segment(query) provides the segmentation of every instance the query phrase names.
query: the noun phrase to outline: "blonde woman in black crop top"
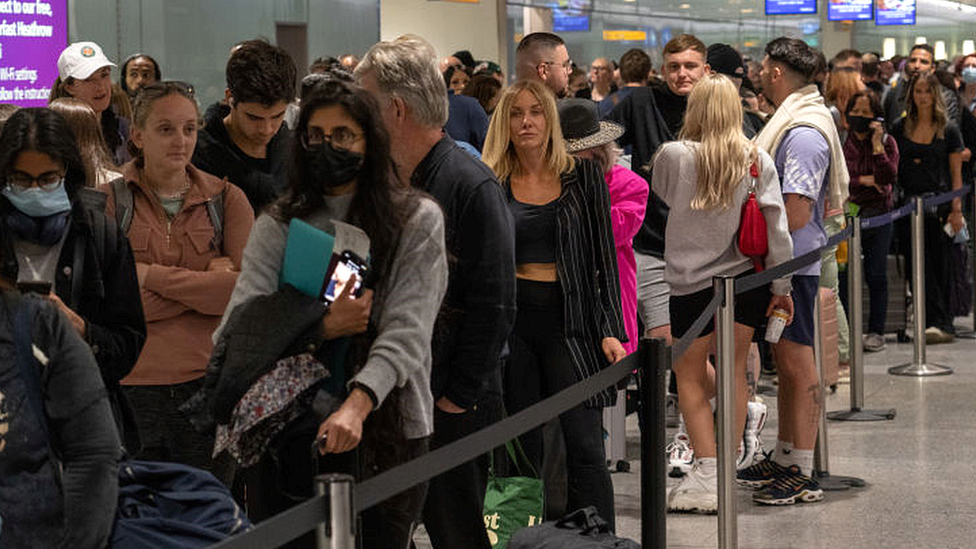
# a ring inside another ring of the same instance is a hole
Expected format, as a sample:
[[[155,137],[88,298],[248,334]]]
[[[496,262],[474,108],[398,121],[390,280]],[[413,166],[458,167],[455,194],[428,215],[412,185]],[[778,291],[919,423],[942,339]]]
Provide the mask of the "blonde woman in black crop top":
[[[609,195],[600,166],[590,161],[573,159],[567,152],[562,139],[554,96],[540,82],[519,82],[503,93],[490,124],[483,158],[504,185],[516,226],[516,264],[518,311],[510,345],[511,352],[505,372],[505,403],[512,414],[613,364],[627,355],[620,341],[626,338],[621,315],[617,265],[610,218]],[[613,488],[606,466],[602,435],[602,407],[613,403],[615,392],[608,389],[559,417],[567,447],[568,505],[572,510],[593,504],[607,523],[614,524]],[[542,461],[541,431],[537,429],[520,437],[529,459],[539,467]]]

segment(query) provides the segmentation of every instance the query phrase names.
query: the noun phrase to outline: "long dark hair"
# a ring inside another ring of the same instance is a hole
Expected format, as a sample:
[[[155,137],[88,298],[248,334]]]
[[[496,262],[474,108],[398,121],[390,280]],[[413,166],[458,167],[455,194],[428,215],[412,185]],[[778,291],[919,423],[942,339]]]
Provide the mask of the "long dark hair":
[[[82,160],[72,131],[62,116],[47,108],[23,108],[14,113],[7,121],[0,135],[0,176],[5,180],[17,158],[23,151],[34,151],[48,155],[52,159],[61,163],[65,169],[65,187],[69,196],[73,201],[79,189],[85,187],[85,166]]]
[[[369,93],[356,85],[336,80],[327,80],[313,86],[303,98],[293,146],[288,190],[271,210],[271,214],[283,221],[305,217],[323,208],[325,204],[323,184],[313,178],[305,160],[301,137],[307,134],[310,119],[317,110],[338,104],[363,129],[366,144],[363,164],[346,221],[363,229],[370,238],[370,268],[365,282],[367,287],[378,287],[386,278],[403,228],[409,215],[416,207],[419,194],[397,181],[390,153],[390,141],[377,103]],[[379,409],[371,413],[363,430],[361,457],[364,461],[384,469],[398,462],[404,454],[402,418],[398,401],[399,389],[394,388]],[[371,322],[367,333],[353,337],[353,350],[346,365],[347,372],[352,375],[364,365],[377,334],[375,325]]]
[[[942,85],[937,76],[932,72],[919,72],[910,79],[906,95],[906,116],[904,128],[908,133],[913,132],[919,121],[919,115],[918,108],[915,102],[915,91],[919,82],[925,82],[928,86],[930,92],[933,96],[932,116],[937,138],[944,138],[948,120],[945,103],[941,93]]]
[[[300,137],[307,134],[310,117],[320,109],[338,104],[363,130],[366,145],[363,164],[346,221],[363,229],[370,238],[370,275],[366,285],[371,286],[385,279],[391,258],[395,252],[399,235],[417,200],[416,194],[398,183],[392,163],[389,138],[377,103],[370,94],[358,86],[336,80],[327,80],[316,85],[303,100],[294,139],[288,189],[272,211],[280,220],[287,221],[294,217],[303,218],[323,208],[325,204],[322,184],[311,176],[307,163],[303,161],[304,151]]]

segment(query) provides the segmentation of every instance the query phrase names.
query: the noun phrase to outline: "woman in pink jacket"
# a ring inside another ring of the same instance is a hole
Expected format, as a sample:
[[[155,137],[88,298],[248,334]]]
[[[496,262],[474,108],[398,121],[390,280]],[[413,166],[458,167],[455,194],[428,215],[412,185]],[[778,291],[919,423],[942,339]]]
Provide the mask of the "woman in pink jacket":
[[[615,164],[621,152],[614,141],[625,131],[623,127],[611,122],[598,120],[596,103],[585,99],[567,99],[559,103],[560,123],[568,151],[575,156],[594,160],[603,168],[610,195],[611,207],[611,219],[617,258],[623,318],[628,339],[623,345],[629,355],[637,349],[639,338],[637,323],[636,266],[633,248],[633,238],[642,224],[648,199],[649,189],[647,182],[635,172]]]

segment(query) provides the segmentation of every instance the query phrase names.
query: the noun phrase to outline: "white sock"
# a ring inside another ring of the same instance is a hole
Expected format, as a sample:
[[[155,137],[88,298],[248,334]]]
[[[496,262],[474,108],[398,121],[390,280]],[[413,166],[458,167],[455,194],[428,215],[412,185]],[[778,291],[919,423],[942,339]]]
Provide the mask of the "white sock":
[[[708,400],[713,414],[716,412],[717,408],[717,402],[716,397],[714,397]]]
[[[793,463],[799,467],[802,474],[809,477],[812,476],[812,471],[814,459],[814,450],[807,450],[793,449],[791,456],[793,459]]]
[[[792,455],[793,451],[793,443],[780,440],[777,440],[775,451],[772,457],[774,461],[784,467],[788,467],[795,462]]]
[[[717,457],[703,457],[698,459],[698,468],[702,476],[710,478],[717,476]]]

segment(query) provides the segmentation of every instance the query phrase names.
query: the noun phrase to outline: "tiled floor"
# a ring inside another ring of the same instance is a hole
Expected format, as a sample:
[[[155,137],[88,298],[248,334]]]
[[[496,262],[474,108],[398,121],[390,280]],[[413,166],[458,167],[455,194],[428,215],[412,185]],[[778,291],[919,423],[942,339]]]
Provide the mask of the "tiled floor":
[[[861,477],[869,486],[845,492],[828,492],[823,502],[784,508],[758,507],[752,503],[749,491],[738,489],[738,547],[753,549],[818,548],[976,548],[976,426],[976,340],[958,339],[951,344],[928,347],[928,361],[954,367],[953,375],[925,378],[913,378],[888,375],[886,368],[912,360],[912,344],[898,344],[890,336],[886,351],[865,355],[865,408],[897,408],[895,420],[876,422],[828,422],[829,465],[831,474]],[[640,490],[639,435],[634,415],[628,420],[628,454],[631,460],[631,473],[614,473],[618,534],[640,541]],[[693,549],[718,547],[716,516],[667,515],[667,536],[669,548]],[[836,394],[827,396],[828,411],[850,408],[849,385],[840,385]],[[765,397],[771,416],[763,434],[768,448],[775,444],[777,416],[774,397]],[[420,549],[429,547],[422,530],[416,538]]]

